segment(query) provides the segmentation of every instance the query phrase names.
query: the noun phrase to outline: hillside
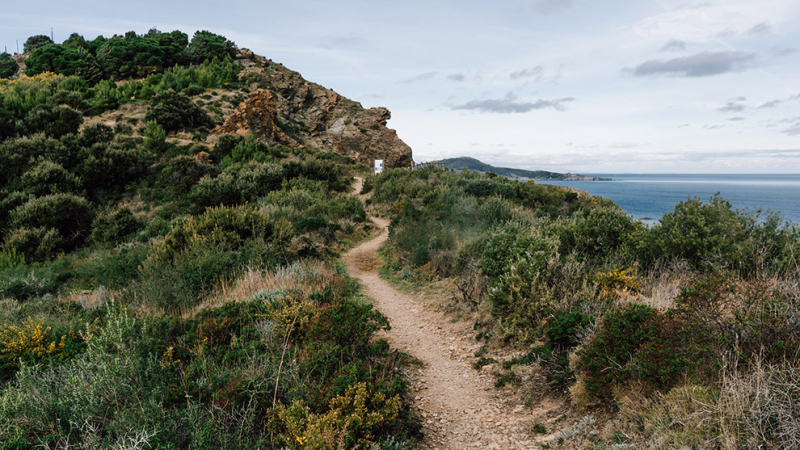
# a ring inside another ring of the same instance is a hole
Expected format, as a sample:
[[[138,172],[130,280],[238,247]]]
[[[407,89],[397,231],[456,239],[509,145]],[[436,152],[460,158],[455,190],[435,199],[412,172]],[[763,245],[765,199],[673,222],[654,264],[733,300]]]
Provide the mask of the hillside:
[[[648,227],[609,200],[542,183],[519,182],[535,172],[498,169],[467,158],[470,170],[452,171],[430,166],[410,171],[411,151],[386,125],[388,110],[367,109],[211,32],[152,31],[86,40],[76,33],[59,45],[40,35],[25,42],[24,77],[11,56],[0,56],[0,214],[0,450],[45,448],[345,450],[593,448],[789,449],[800,443],[797,402],[800,391],[800,229],[771,213],[737,211],[721,197],[687,199]],[[373,158],[385,159],[388,169],[375,176],[370,168]]]
[[[4,163],[0,176],[0,449],[67,448],[118,449],[192,449],[407,448],[419,439],[419,419],[412,414],[408,388],[395,353],[377,333],[390,327],[386,317],[367,303],[338,260],[341,253],[374,231],[360,198],[352,193],[353,175],[367,174],[374,158],[384,159],[389,167],[411,165],[411,150],[385,126],[390,114],[384,108],[367,109],[277,64],[239,48],[225,37],[201,30],[193,35],[152,30],[87,40],[76,33],[59,45],[46,36],[34,36],[25,43],[24,76],[12,57],[0,56],[0,158]]]
[[[444,163],[448,169],[463,170],[468,170],[481,173],[493,173],[517,181],[540,180],[584,181],[610,181],[610,178],[606,178],[594,176],[587,176],[569,173],[565,174],[539,170],[535,171],[520,169],[497,167],[484,163],[474,158],[468,157],[459,157],[457,158],[449,158],[433,162],[436,163]]]

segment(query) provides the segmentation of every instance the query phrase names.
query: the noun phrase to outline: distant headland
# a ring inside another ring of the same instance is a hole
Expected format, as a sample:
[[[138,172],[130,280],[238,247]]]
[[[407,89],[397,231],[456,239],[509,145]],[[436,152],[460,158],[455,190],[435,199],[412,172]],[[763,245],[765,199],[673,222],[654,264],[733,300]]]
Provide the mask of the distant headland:
[[[611,181],[611,178],[607,178],[569,173],[558,173],[540,170],[533,171],[520,169],[497,167],[484,163],[472,157],[458,157],[431,162],[434,164],[439,164],[443,163],[449,169],[453,169],[457,171],[466,170],[485,173],[493,173],[517,181],[542,180],[577,181]]]

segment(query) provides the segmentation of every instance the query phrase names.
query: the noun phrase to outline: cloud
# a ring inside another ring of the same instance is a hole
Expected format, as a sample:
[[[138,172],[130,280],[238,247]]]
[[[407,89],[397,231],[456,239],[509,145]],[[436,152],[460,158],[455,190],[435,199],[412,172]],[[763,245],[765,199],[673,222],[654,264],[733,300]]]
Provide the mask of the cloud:
[[[666,43],[661,49],[661,51],[679,51],[686,50],[687,46],[686,42],[678,39],[672,39]]]
[[[717,125],[704,125],[704,127],[703,128],[707,130],[714,130],[719,129],[725,127],[725,125],[719,124]]]
[[[731,121],[743,121],[746,119],[743,117],[733,117],[726,120]]]
[[[767,101],[758,107],[758,109],[763,109],[772,108],[777,106],[783,103],[792,101],[800,99],[800,94],[796,94],[785,99],[775,99]]]
[[[743,111],[747,106],[741,103],[742,102],[746,101],[746,97],[738,97],[729,101],[724,105],[716,109],[721,112],[739,112]]]
[[[755,36],[762,36],[770,34],[772,31],[772,26],[767,21],[756,24],[745,32],[746,35]]]
[[[533,8],[538,12],[542,14],[553,14],[569,8],[572,6],[572,0],[535,0],[533,3]]]
[[[401,83],[405,84],[409,84],[421,81],[424,81],[429,79],[433,77],[438,73],[434,71],[430,71],[432,72],[427,72],[402,80]]]
[[[721,51],[719,52],[703,52],[688,56],[665,60],[649,60],[635,67],[632,72],[636,76],[669,75],[689,77],[700,77],[716,75],[744,70],[754,65],[756,54],[739,51]]]
[[[800,118],[796,117],[792,119],[789,121],[794,120],[794,123],[791,124],[789,128],[782,130],[782,133],[784,133],[791,136],[795,136],[800,135]]]
[[[771,49],[772,54],[778,57],[782,57],[790,55],[798,51],[798,49],[794,47],[784,46],[776,46]]]
[[[761,109],[772,108],[783,102],[783,100],[777,99],[773,99],[775,100],[768,101],[759,106],[758,109]]]
[[[632,142],[617,142],[608,144],[609,149],[610,148],[621,149],[628,149],[635,148],[640,146],[640,144]]]
[[[465,75],[461,73],[456,73],[458,74],[452,74],[447,76],[447,79],[452,81],[461,82],[465,81]]]
[[[516,80],[522,78],[526,78],[535,77],[540,78],[543,73],[543,66],[540,65],[535,67],[528,69],[527,68],[519,71],[513,72],[509,75],[512,80]]]
[[[534,102],[517,102],[515,94],[509,93],[502,99],[472,100],[466,103],[459,105],[454,105],[450,108],[454,110],[476,110],[482,112],[507,114],[512,113],[526,113],[534,110],[549,109],[553,109],[557,111],[563,111],[567,108],[563,105],[576,99],[569,97],[552,100],[547,100],[539,99]]]

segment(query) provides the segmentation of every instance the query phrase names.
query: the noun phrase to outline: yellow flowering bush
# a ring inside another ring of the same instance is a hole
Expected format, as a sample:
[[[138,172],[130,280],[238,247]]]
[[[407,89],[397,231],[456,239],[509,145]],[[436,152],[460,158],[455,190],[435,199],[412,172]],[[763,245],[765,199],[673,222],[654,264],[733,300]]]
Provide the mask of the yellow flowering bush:
[[[641,289],[641,284],[637,272],[637,265],[624,269],[619,267],[603,272],[599,272],[595,278],[595,284],[599,291],[600,298],[606,300],[611,300],[633,294],[638,293]]]
[[[282,405],[276,406],[279,418],[286,430],[285,437],[292,449],[315,450],[334,450],[367,449],[379,437],[378,433],[397,419],[400,411],[400,402],[397,396],[389,398],[383,393],[370,391],[366,383],[362,382],[349,387],[344,394],[331,399],[327,413],[315,414],[301,402],[296,402],[288,407]]]
[[[61,353],[64,349],[66,335],[57,340],[52,336],[51,327],[44,327],[44,320],[36,321],[29,317],[21,326],[11,325],[0,327],[0,360],[13,361],[28,357],[40,358]]]

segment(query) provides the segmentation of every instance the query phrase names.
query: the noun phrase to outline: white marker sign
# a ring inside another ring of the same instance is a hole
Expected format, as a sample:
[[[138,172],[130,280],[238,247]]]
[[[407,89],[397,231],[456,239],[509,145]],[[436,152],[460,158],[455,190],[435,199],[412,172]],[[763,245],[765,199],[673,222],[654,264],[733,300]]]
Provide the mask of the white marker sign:
[[[383,160],[375,160],[375,174],[380,174],[383,170]]]

